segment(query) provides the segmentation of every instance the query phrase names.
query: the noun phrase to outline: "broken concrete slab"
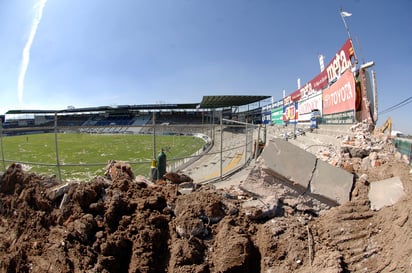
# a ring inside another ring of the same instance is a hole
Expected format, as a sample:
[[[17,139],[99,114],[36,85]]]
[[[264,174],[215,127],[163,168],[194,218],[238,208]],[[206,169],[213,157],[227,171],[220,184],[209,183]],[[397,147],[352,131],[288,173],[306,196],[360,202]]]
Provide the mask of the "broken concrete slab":
[[[259,164],[256,169],[252,171],[251,176],[254,177],[258,176],[261,179],[246,179],[238,188],[254,199],[247,199],[242,206],[245,208],[249,206],[254,206],[262,211],[248,212],[248,216],[252,215],[259,216],[255,219],[261,220],[259,217],[266,217],[266,220],[271,214],[266,213],[274,210],[267,206],[276,203],[276,213],[282,213],[281,211],[289,208],[293,211],[310,211],[306,208],[312,208],[309,210],[315,214],[319,214],[321,211],[329,209],[331,206],[316,196],[307,194],[302,194],[286,184],[287,182],[282,181],[272,176],[261,169]],[[280,200],[275,202],[269,200]],[[335,202],[332,206],[336,206]],[[290,186],[292,183],[288,182]]]
[[[402,182],[399,177],[393,177],[388,179],[377,181],[371,183],[368,195],[370,201],[371,209],[375,210],[379,210],[386,206],[390,206],[394,204],[402,198],[405,194]]]
[[[268,142],[261,155],[261,157],[264,161],[264,165],[262,167],[265,171],[273,176],[293,183],[287,186],[292,187],[302,195],[308,188],[316,162],[316,157],[312,154],[282,139],[273,139]]]
[[[310,185],[310,193],[312,194],[319,195],[320,198],[324,197],[338,204],[342,204],[350,200],[350,193],[352,189],[353,185],[353,174],[346,171],[340,168],[331,165],[321,160],[318,160],[316,166]]]
[[[263,163],[262,169],[268,174],[278,179],[285,185],[303,195],[308,195],[313,198],[315,198],[329,206],[334,206],[338,204],[342,204],[350,200],[350,193],[353,186],[353,174],[346,171],[340,168],[335,167],[323,161],[318,159],[312,154],[282,139],[274,139],[269,141],[261,156]]]

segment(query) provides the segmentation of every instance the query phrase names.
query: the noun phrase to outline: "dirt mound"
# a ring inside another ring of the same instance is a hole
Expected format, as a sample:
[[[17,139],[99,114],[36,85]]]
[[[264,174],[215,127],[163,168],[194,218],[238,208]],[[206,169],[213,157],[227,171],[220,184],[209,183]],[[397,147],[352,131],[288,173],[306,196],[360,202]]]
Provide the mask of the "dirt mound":
[[[239,188],[219,190],[210,185],[195,187],[191,194],[180,194],[179,185],[172,183],[154,184],[143,177],[135,178],[129,166],[117,162],[108,166],[110,172],[89,182],[60,184],[53,179],[25,172],[20,164],[12,164],[0,179],[0,272],[225,272],[412,272],[412,184],[409,165],[389,154],[387,159],[376,167],[362,168],[362,159],[354,157],[350,159],[356,174],[356,179],[350,202],[334,208],[326,209],[315,215],[309,210],[293,206],[265,218],[250,217],[242,204],[255,198]],[[367,194],[371,182],[398,175],[403,182],[406,196],[395,205],[376,211],[371,210]],[[257,164],[251,175],[261,173]],[[260,177],[249,177],[259,183]]]

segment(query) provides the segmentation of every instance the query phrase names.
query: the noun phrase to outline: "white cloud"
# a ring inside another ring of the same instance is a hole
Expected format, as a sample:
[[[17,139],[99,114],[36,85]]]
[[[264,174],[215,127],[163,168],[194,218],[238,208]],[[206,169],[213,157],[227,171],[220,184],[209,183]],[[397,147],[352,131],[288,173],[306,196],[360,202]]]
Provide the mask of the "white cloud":
[[[21,66],[19,75],[18,80],[18,97],[20,105],[23,101],[23,97],[24,83],[25,77],[30,60],[30,53],[32,44],[36,35],[37,29],[42,17],[43,11],[46,4],[47,0],[41,0],[34,6],[35,12],[35,16],[32,23],[27,41],[23,50]]]

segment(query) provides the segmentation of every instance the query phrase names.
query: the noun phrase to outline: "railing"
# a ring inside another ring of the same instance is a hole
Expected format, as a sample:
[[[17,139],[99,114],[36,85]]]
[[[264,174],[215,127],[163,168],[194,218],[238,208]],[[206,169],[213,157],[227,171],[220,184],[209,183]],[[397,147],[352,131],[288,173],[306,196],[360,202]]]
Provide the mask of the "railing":
[[[68,180],[85,180],[103,174],[107,162],[84,162],[83,157],[80,151],[76,163],[66,163],[65,154],[61,149],[63,141],[59,135],[64,133],[95,134],[140,135],[151,136],[153,140],[150,146],[153,154],[153,159],[157,157],[159,143],[158,136],[167,135],[173,135],[177,137],[181,135],[201,138],[206,142],[200,149],[190,155],[182,157],[173,157],[167,153],[167,170],[172,172],[187,171],[199,182],[220,179],[243,167],[254,157],[257,147],[254,146],[260,138],[262,127],[252,124],[220,119],[220,124],[172,125],[162,125],[153,123],[148,125],[130,126],[119,125],[109,126],[58,126],[56,114],[54,126],[44,127],[5,128],[0,125],[0,144],[2,168],[4,171],[13,162],[19,163],[42,170],[41,172],[48,176],[55,175],[59,181]],[[23,160],[23,156],[15,158],[8,158],[4,144],[4,139],[23,134],[23,139],[18,152],[24,155],[26,145],[44,145],[42,152],[48,156],[47,162],[38,162]],[[149,176],[152,159],[144,158],[131,161],[123,160],[131,165],[135,174],[141,174]],[[30,135],[49,133],[49,138],[43,143],[31,143]],[[205,171],[202,167],[206,165],[208,176],[204,175]],[[74,168],[80,171],[76,173],[69,172]],[[112,158],[116,160],[121,160],[121,158]],[[110,146],[111,142],[106,144]]]
[[[412,166],[412,140],[410,139],[395,138],[393,142],[395,147],[396,147],[397,151],[399,151],[401,154],[406,156]]]

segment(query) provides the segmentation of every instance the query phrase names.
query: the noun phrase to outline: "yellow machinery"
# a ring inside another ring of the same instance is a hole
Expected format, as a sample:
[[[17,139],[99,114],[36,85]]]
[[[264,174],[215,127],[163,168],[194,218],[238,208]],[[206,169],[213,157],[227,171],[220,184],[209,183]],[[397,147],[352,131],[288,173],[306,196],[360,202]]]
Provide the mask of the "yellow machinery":
[[[392,132],[392,121],[391,117],[388,117],[388,118],[382,126],[380,130],[383,133],[385,133],[386,130],[388,130],[388,135],[391,136]]]

